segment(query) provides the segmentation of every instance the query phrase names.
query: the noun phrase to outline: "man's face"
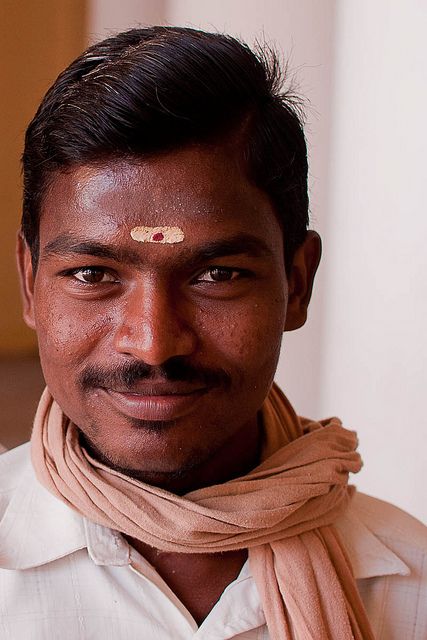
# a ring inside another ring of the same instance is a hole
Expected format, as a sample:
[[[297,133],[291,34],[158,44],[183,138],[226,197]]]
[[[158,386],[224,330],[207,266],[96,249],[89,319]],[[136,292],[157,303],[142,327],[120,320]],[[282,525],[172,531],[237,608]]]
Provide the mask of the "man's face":
[[[37,330],[43,372],[50,391],[67,416],[77,424],[95,451],[114,466],[143,474],[172,473],[206,462],[240,432],[245,447],[245,430],[253,429],[275,372],[287,310],[288,284],[284,267],[283,234],[267,195],[251,184],[228,148],[188,148],[148,160],[83,166],[57,176],[44,199],[40,227],[40,257],[36,276],[32,277],[28,248],[21,263],[26,297],[26,321]],[[184,241],[172,244],[139,243],[130,236],[134,226],[167,226],[179,227],[184,233]]]

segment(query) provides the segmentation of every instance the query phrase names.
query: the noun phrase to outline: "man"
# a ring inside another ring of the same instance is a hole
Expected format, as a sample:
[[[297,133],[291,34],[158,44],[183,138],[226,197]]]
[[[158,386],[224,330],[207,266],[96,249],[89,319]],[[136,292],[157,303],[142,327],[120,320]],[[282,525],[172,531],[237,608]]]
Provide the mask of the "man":
[[[273,382],[283,330],[295,330],[304,323],[320,252],[319,235],[307,229],[307,170],[306,147],[295,101],[281,92],[278,65],[229,37],[178,28],[153,27],[120,34],[90,48],[55,81],[27,131],[24,155],[24,210],[18,252],[26,322],[36,330],[47,388],[38,407],[30,448],[27,444],[1,457],[0,585],[3,637],[24,639],[81,638],[196,638],[350,639],[427,637],[426,575],[421,572],[427,548],[426,528],[395,508],[354,492],[348,485],[348,474],[361,468],[355,435],[334,419],[320,423],[299,419]]]

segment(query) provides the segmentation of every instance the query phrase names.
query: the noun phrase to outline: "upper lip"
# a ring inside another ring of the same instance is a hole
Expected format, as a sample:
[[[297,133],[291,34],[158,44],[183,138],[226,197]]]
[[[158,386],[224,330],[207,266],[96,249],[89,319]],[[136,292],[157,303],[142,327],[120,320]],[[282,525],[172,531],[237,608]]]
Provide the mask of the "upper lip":
[[[146,381],[140,381],[128,387],[126,386],[121,387],[107,388],[107,391],[124,394],[129,394],[148,397],[152,397],[180,395],[187,395],[206,390],[206,386],[201,384],[178,382],[158,381],[160,382]]]

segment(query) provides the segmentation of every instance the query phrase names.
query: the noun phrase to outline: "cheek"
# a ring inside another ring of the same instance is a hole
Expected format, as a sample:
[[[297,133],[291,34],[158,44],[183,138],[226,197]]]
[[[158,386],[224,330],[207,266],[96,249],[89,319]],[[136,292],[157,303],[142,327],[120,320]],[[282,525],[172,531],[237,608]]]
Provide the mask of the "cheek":
[[[38,294],[35,301],[36,315],[36,326],[42,363],[55,365],[65,369],[83,360],[93,348],[95,344],[99,342],[104,334],[108,334],[108,317],[103,313],[98,313],[87,304],[82,304],[75,300],[66,299],[53,290],[48,292],[44,291]]]
[[[211,308],[205,313],[200,322],[201,331],[203,335],[203,342],[209,351],[217,350],[219,358],[223,358],[225,367],[230,366],[236,369],[240,369],[245,379],[250,375],[257,375],[264,372],[268,376],[276,366],[279,354],[286,315],[287,297],[280,292],[274,297],[268,296],[268,300],[259,300],[231,308],[225,307],[218,311]]]

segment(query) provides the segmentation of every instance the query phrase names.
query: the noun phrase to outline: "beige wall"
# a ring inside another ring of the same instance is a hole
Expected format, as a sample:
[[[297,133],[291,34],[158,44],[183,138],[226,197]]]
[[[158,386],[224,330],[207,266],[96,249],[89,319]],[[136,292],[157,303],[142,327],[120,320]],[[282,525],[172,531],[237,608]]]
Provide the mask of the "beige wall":
[[[2,226],[0,237],[0,297],[2,304],[0,315],[0,356],[13,356],[35,352],[35,337],[22,322],[14,259],[14,241],[21,214],[21,185],[19,160],[22,150],[24,130],[44,92],[61,69],[83,48],[86,36],[85,19],[85,0],[45,0],[38,2],[31,0],[3,0],[0,4],[0,81],[1,91],[0,114],[0,218]]]

